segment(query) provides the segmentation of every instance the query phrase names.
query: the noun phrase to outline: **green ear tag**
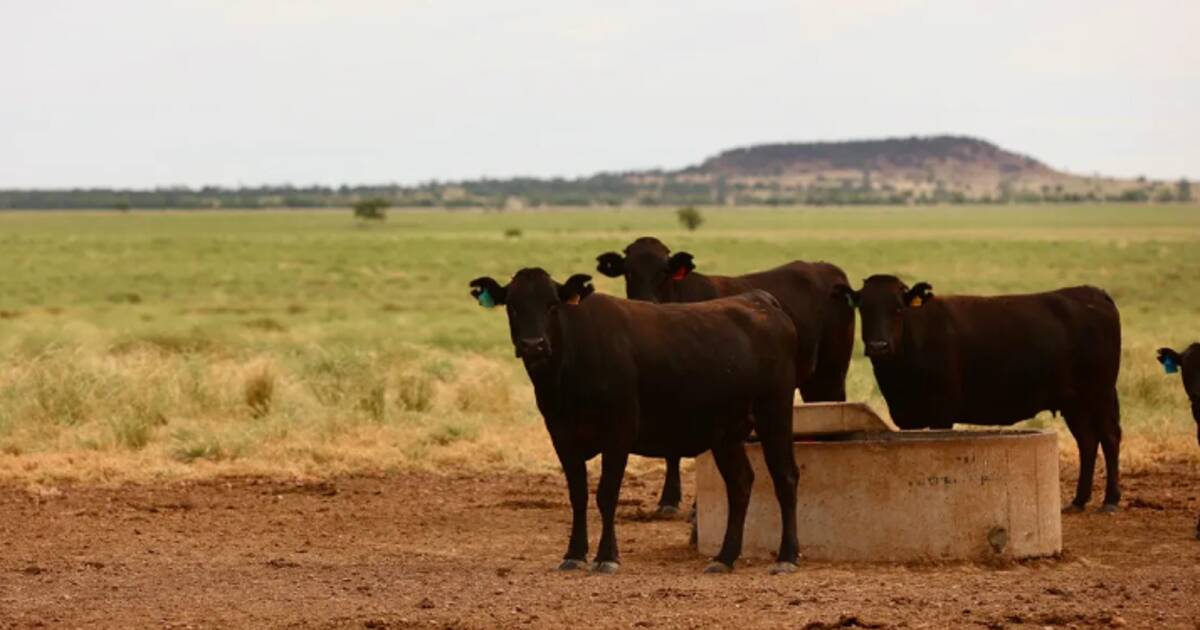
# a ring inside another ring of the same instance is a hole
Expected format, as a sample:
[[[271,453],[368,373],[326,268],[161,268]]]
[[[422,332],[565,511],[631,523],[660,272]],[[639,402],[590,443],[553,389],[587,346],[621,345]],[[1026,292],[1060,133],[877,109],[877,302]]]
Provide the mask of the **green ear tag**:
[[[1164,370],[1166,374],[1172,374],[1177,373],[1179,368],[1176,362],[1173,357],[1169,356],[1164,356],[1162,359],[1162,363]]]
[[[496,306],[496,302],[487,289],[482,289],[477,299],[480,305],[486,308],[491,308]]]

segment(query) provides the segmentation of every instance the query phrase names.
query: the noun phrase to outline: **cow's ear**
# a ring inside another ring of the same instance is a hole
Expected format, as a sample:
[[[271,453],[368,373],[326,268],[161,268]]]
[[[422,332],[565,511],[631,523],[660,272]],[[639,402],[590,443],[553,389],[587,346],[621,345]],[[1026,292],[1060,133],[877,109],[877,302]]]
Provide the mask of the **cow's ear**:
[[[677,252],[670,257],[667,264],[669,277],[673,280],[682,280],[696,268],[693,262],[693,256],[687,252]]]
[[[852,309],[857,307],[859,303],[859,292],[853,289],[849,285],[839,283],[833,287],[831,296],[832,298],[845,300]]]
[[[558,285],[558,295],[561,302],[568,304],[577,304],[582,300],[594,293],[594,288],[591,283],[591,276],[583,274],[574,274],[564,284]]]
[[[905,304],[913,308],[921,307],[925,303],[934,298],[933,288],[928,282],[918,282],[915,286],[905,292],[903,297]]]
[[[497,281],[490,277],[482,277],[472,280],[469,284],[471,290],[471,294],[478,302],[483,307],[489,308],[505,303],[507,287],[500,285]]]
[[[597,257],[597,270],[604,275],[610,277],[614,278],[623,276],[625,272],[624,264],[625,260],[621,254],[614,252],[607,252]]]
[[[1172,349],[1163,347],[1157,350],[1157,359],[1162,365],[1166,374],[1172,374],[1178,372],[1182,359],[1179,353]]]

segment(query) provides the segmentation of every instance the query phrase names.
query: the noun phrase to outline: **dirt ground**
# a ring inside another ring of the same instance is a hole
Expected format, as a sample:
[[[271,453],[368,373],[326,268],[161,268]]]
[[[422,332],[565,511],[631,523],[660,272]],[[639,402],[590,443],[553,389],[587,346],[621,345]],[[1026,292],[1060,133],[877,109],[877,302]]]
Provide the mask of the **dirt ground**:
[[[627,480],[618,525],[624,565],[616,576],[592,576],[554,572],[565,545],[568,519],[564,482],[555,475],[451,476],[416,474],[301,482],[243,479],[105,488],[70,486],[52,488],[0,487],[0,628],[55,627],[198,627],[405,628],[586,627],[1000,628],[1061,627],[1200,628],[1200,541],[1194,540],[1195,516],[1200,507],[1200,472],[1194,462],[1175,462],[1125,477],[1125,510],[1114,516],[1091,513],[1064,516],[1064,556],[1003,566],[966,563],[942,565],[837,565],[805,561],[797,575],[768,576],[766,562],[742,563],[733,575],[701,575],[706,560],[688,549],[686,523],[646,520],[662,477],[648,473]],[[1075,471],[1063,470],[1064,497]],[[591,527],[593,550],[598,527]]]

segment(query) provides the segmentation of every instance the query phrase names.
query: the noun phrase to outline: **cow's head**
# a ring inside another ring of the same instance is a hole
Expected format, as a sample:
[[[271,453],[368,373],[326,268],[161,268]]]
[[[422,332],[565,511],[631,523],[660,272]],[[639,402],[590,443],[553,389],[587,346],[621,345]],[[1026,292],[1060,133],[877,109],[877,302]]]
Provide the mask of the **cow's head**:
[[[629,299],[654,302],[669,301],[670,283],[682,280],[695,269],[692,254],[685,252],[672,253],[661,241],[652,237],[641,237],[625,248],[624,255],[614,252],[608,252],[597,257],[599,272],[609,277],[625,277],[626,295]]]
[[[553,351],[549,330],[552,315],[556,309],[564,305],[574,305],[594,292],[590,276],[580,274],[572,275],[564,285],[554,281],[547,272],[539,268],[525,268],[517,272],[508,285],[502,286],[491,277],[481,277],[470,282],[471,294],[483,307],[504,306],[509,320],[510,334],[516,357],[523,359],[532,366],[540,365],[549,359]]]
[[[1193,417],[1197,423],[1197,439],[1200,443],[1200,343],[1194,343],[1181,353],[1169,348],[1160,348],[1157,353],[1158,360],[1168,374],[1181,373],[1183,385],[1191,403]]]
[[[851,306],[859,309],[862,323],[862,336],[866,356],[874,358],[888,357],[895,352],[903,333],[907,313],[913,309],[920,308],[934,297],[931,284],[920,282],[910,288],[897,278],[889,275],[876,275],[865,279],[862,289],[856,291],[843,284],[834,286],[834,298],[845,299]]]

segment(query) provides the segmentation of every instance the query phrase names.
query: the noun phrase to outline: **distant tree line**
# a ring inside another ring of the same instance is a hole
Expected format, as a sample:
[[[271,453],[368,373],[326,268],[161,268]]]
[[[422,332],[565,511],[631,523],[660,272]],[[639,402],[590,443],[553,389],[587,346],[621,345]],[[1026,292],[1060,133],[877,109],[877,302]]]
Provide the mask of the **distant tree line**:
[[[633,174],[604,174],[578,179],[537,179],[533,178],[485,179],[461,182],[430,182],[416,185],[350,186],[326,187],[267,186],[234,188],[212,187],[178,187],[143,190],[99,189],[43,190],[0,190],[0,209],[222,209],[352,207],[368,200],[380,207],[493,208],[564,206],[822,205],[1005,203],[1153,202],[1192,201],[1191,183],[1183,179],[1174,184],[1148,182],[1114,193],[1064,191],[1061,186],[1042,186],[1039,190],[1021,189],[1002,184],[994,193],[973,196],[935,182],[921,190],[898,190],[891,186],[873,184],[868,171],[860,178],[785,187],[776,181],[732,181],[722,177],[700,177],[654,171]]]

